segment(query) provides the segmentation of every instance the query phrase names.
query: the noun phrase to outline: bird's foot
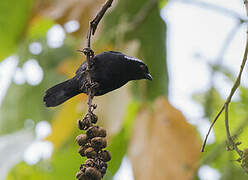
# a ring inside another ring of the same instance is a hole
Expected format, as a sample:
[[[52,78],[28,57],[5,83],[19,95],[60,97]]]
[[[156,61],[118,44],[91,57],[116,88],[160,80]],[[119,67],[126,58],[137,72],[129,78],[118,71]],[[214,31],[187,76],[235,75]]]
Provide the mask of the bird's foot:
[[[86,89],[89,89],[94,90],[98,88],[99,87],[99,83],[95,82],[84,82],[83,86],[80,88],[86,87]]]
[[[99,83],[95,82],[93,82],[90,84],[90,88],[93,89],[97,89],[99,87]]]
[[[89,84],[86,80],[85,82],[83,82],[81,87],[80,88],[81,92],[82,91],[86,88],[87,90],[89,86]]]

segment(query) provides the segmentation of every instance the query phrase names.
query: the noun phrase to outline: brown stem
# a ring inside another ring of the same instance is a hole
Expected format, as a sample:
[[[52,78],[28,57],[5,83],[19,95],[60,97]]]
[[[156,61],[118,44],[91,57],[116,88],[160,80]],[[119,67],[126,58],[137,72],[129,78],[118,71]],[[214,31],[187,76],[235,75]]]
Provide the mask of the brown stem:
[[[104,15],[108,9],[109,8],[110,8],[113,2],[113,0],[108,0],[103,6],[96,16],[90,23],[90,27],[92,30],[92,34],[94,35],[98,25]]]

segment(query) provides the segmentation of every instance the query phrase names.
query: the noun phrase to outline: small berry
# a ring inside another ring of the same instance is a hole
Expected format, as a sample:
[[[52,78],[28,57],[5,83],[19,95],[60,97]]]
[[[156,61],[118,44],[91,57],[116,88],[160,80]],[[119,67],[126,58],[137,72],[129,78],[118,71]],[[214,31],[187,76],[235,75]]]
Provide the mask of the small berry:
[[[86,131],[87,137],[88,138],[90,139],[98,136],[99,132],[98,128],[99,130],[99,127],[97,126],[93,126],[91,127]]]
[[[87,136],[85,134],[81,134],[77,136],[76,139],[77,142],[79,146],[84,146],[87,142]]]
[[[84,129],[83,125],[82,120],[79,120],[77,121],[78,127],[81,131],[82,130]]]
[[[97,123],[98,119],[98,117],[94,114],[93,113],[90,115],[91,123],[95,123],[93,124]]]
[[[93,147],[98,150],[105,148],[107,146],[107,142],[105,138],[100,137],[96,137],[92,139],[91,138],[91,143],[92,147]]]
[[[100,171],[102,174],[102,176],[105,175],[107,168],[106,167],[102,167],[100,170]]]
[[[107,134],[105,129],[103,127],[99,127],[98,132],[98,136],[101,137],[106,137]]]
[[[92,167],[87,167],[85,173],[86,177],[89,178],[91,179],[89,180],[101,180],[102,175],[101,172],[99,172],[96,168]]]
[[[80,146],[78,150],[78,153],[82,156],[84,157],[85,155],[85,151],[87,147],[88,146]]]
[[[87,180],[86,177],[85,173],[81,171],[80,171],[76,173],[76,178],[79,180]]]
[[[101,152],[100,151],[99,157],[105,162],[107,162],[111,160],[111,155],[109,151],[105,150]]]
[[[85,156],[88,158],[92,158],[96,157],[97,153],[96,152],[92,147],[88,147],[84,152]]]
[[[94,167],[94,163],[95,165],[94,160],[95,159],[88,158],[90,159],[86,159],[84,163],[85,166],[88,167]]]

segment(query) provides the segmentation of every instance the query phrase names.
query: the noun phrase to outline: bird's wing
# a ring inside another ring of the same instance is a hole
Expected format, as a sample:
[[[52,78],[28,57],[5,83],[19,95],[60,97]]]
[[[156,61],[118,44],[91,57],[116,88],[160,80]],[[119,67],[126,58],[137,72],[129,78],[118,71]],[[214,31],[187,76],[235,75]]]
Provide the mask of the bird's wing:
[[[84,61],[79,67],[76,72],[76,73],[74,74],[79,75],[85,72],[85,71],[87,67],[87,61]]]
[[[123,53],[116,51],[107,51],[103,53],[111,53],[119,55],[125,55]]]

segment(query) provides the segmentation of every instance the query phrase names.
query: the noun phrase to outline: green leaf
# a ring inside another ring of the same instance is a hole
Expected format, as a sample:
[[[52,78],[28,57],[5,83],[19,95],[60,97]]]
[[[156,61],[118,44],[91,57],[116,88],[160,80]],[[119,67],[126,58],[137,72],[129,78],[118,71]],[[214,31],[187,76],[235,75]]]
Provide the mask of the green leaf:
[[[222,172],[222,176],[220,180],[247,180],[248,176],[247,175],[241,168],[237,166],[232,162],[228,161],[230,162],[227,165],[226,163],[226,167],[222,169],[221,174]]]
[[[33,2],[33,0],[1,0],[0,3],[0,56],[0,61],[2,60],[12,53],[13,53],[17,45],[18,40],[21,38],[23,32],[29,18],[29,14],[30,14]]]
[[[162,9],[168,2],[168,0],[159,0],[159,8]]]
[[[46,34],[48,30],[54,23],[55,22],[51,20],[43,17],[38,18],[37,20],[37,18],[33,20],[31,25],[27,33],[27,37],[30,39],[38,39],[46,36]]]

